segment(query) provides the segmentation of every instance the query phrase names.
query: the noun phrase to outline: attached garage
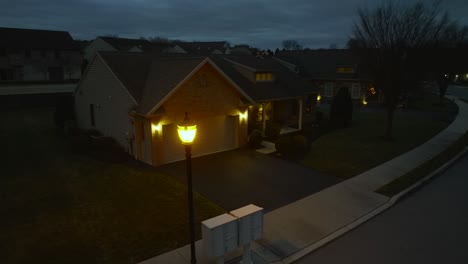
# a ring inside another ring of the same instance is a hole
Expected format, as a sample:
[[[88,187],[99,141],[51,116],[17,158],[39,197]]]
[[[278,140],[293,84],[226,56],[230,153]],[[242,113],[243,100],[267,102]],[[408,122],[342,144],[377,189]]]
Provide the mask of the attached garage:
[[[239,116],[223,115],[197,120],[197,134],[192,149],[192,156],[199,156],[224,151],[234,149],[239,147]],[[184,149],[178,137],[176,124],[162,125],[162,144],[158,146],[163,148],[159,150],[160,155],[160,161],[163,163],[167,163],[182,160],[184,159]]]

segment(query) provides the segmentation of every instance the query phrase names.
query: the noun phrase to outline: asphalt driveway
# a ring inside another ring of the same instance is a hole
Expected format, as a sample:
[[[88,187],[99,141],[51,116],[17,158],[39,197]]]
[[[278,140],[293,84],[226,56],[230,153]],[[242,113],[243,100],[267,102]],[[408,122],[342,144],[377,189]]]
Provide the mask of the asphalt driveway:
[[[269,211],[290,203],[340,182],[339,178],[321,173],[302,166],[273,156],[265,155],[249,149],[237,149],[220,153],[194,158],[192,161],[194,190],[198,192],[229,211],[252,203],[264,208]],[[177,177],[182,181],[186,183],[186,173],[185,160],[157,167],[167,174]]]

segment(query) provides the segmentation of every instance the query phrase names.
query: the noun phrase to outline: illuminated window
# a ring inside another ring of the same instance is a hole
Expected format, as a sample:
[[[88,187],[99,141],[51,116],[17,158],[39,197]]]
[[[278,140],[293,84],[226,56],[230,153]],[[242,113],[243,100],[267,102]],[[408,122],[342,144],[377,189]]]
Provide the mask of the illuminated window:
[[[273,74],[268,72],[257,72],[256,75],[256,81],[273,81]]]
[[[354,68],[350,67],[338,67],[336,71],[338,73],[354,73]]]

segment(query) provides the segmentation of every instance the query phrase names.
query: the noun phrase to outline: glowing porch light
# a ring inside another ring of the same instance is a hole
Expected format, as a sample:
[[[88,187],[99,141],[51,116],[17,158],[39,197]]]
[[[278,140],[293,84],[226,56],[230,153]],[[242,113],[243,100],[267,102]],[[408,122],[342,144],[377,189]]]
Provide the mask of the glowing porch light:
[[[153,124],[152,122],[151,127],[152,125],[152,130],[156,132],[157,132],[161,131],[162,127],[160,123],[156,124]]]
[[[239,117],[241,121],[243,120],[247,120],[248,115],[248,111],[246,110],[244,113],[240,112],[239,115]]]
[[[316,99],[318,103],[319,102],[321,101],[321,96],[322,95],[318,94]]]
[[[366,101],[366,97],[362,97],[362,100],[361,101],[363,105],[367,105],[369,103]]]
[[[195,138],[197,130],[197,125],[190,122],[187,112],[186,111],[185,116],[185,117],[181,124],[177,125],[177,129],[179,137],[183,145],[191,145],[193,142]]]

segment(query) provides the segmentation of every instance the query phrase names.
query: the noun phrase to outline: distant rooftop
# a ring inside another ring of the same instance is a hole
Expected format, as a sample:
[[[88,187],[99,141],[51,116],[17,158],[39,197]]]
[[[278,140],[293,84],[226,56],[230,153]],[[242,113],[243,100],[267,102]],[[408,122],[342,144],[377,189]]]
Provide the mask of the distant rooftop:
[[[77,50],[81,48],[77,45],[69,33],[65,31],[42,30],[32,29],[8,28],[0,27],[0,48],[25,49],[50,49],[73,50]]]

